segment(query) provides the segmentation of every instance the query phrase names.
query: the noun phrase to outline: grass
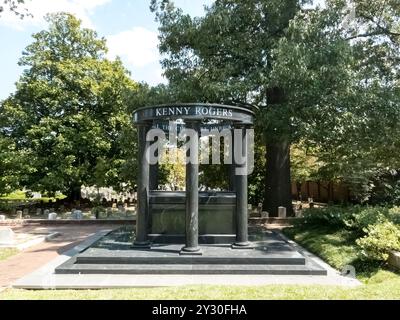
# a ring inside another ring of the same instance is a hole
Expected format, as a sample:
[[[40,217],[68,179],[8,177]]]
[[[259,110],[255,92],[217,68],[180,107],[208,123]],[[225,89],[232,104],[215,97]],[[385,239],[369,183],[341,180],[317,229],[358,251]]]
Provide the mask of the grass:
[[[358,259],[358,255],[359,251],[355,243],[356,238],[351,231],[343,229],[336,229],[329,226],[313,226],[313,225],[306,228],[299,226],[284,229],[283,233],[287,236],[301,245],[311,252],[321,257],[325,261],[333,267],[340,270],[344,266],[350,264]]]
[[[0,300],[16,300],[20,299],[27,300],[61,300],[65,299],[72,300],[155,300],[178,299],[182,300],[189,299],[220,300],[224,299],[228,300],[245,299],[257,300],[300,299],[316,299],[320,300],[329,299],[350,300],[363,299],[400,299],[400,278],[397,274],[387,271],[382,270],[371,277],[366,285],[353,288],[334,286],[311,285],[307,286],[303,285],[279,285],[257,286],[192,286],[157,288],[108,289],[96,290],[47,290],[35,291],[27,290],[7,289],[0,293]]]
[[[27,198],[25,192],[21,190],[17,190],[9,194],[0,196],[0,200],[9,201],[40,201],[49,202],[50,200],[55,201],[58,199],[62,199],[66,198],[66,196],[61,194],[62,195],[58,195],[55,197],[43,197],[35,199]]]
[[[0,248],[0,261],[3,261],[14,255],[15,255],[20,252],[19,251],[18,249],[10,248]]]
[[[283,233],[304,247],[308,250],[321,258],[337,270],[341,270],[345,265],[351,265],[355,267],[357,276],[360,280],[368,279],[376,273],[384,266],[380,263],[361,259],[361,252],[355,241],[359,237],[354,231],[346,229],[342,227],[336,227],[328,225],[300,225],[284,229]]]

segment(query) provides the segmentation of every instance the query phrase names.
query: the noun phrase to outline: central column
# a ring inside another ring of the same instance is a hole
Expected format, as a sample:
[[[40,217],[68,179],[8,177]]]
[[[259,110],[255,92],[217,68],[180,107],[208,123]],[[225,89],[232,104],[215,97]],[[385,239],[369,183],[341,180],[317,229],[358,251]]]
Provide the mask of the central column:
[[[147,123],[138,123],[138,158],[137,191],[137,207],[136,230],[136,235],[133,247],[136,248],[150,248],[150,243],[147,238],[147,233],[149,209],[148,199],[149,193],[149,164],[147,156],[150,144],[146,139],[147,133],[151,126]]]
[[[198,213],[199,201],[198,186],[199,164],[198,150],[199,148],[199,133],[200,125],[198,121],[186,121],[185,124],[187,129],[192,129],[192,131],[188,134],[186,144],[190,143],[190,147],[187,149],[186,154],[188,160],[186,166],[186,203],[185,226],[185,245],[181,250],[180,255],[201,255],[202,253],[198,244],[198,237],[199,233],[198,228]]]

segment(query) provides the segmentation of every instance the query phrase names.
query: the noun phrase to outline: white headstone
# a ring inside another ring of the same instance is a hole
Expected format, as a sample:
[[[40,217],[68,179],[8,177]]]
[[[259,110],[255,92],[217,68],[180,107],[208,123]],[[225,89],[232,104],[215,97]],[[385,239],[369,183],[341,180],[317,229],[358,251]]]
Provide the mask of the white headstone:
[[[48,220],[56,220],[57,218],[57,213],[51,212],[53,213],[49,213],[48,216]]]
[[[23,215],[22,211],[18,210],[16,213],[16,219],[22,219],[22,213]]]
[[[41,193],[35,192],[32,193],[32,198],[34,199],[38,199],[42,197]]]
[[[15,241],[14,237],[14,233],[11,228],[7,227],[1,227],[0,230],[0,245],[4,245],[13,244]]]
[[[286,218],[286,208],[284,207],[278,207],[278,217],[282,218]]]
[[[295,217],[301,218],[303,216],[302,211],[303,210],[297,210],[295,214],[297,216]]]
[[[75,219],[79,220],[83,219],[83,215],[81,210],[75,210],[72,214],[72,218]]]
[[[269,217],[269,213],[266,211],[262,211],[261,213],[261,217],[264,218],[268,218]]]
[[[2,221],[6,220],[6,219],[5,215],[0,215],[0,221]]]

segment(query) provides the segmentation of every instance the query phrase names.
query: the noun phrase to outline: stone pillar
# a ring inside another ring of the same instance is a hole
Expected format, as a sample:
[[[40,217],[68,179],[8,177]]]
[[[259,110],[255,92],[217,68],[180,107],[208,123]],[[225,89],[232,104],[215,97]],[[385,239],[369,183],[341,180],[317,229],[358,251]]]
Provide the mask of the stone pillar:
[[[190,137],[191,147],[186,154],[189,159],[193,159],[186,164],[186,204],[185,227],[185,244],[180,253],[182,255],[201,255],[202,253],[198,244],[198,237],[199,233],[198,228],[198,216],[199,190],[198,186],[199,164],[199,158],[198,154],[199,144],[199,131],[200,127],[199,122],[189,121],[185,121],[186,128],[195,130],[195,134]]]
[[[157,190],[158,186],[158,178],[159,168],[159,164],[158,162],[155,164],[150,165],[149,174],[150,175],[149,180],[150,178],[149,185],[149,190]],[[158,157],[159,156],[159,152],[157,149],[154,155]]]
[[[242,131],[240,136],[242,144],[242,154],[246,159],[245,163],[235,163],[235,168],[244,170],[245,168],[245,173],[240,175],[235,172],[236,208],[236,223],[237,227],[236,238],[236,242],[232,246],[232,248],[237,249],[246,249],[253,248],[248,240],[248,189],[247,168],[247,156],[248,150],[246,134],[246,128],[243,124],[235,127],[235,129],[241,129]]]
[[[232,129],[231,132],[231,143],[230,150],[232,157],[232,161],[230,165],[229,166],[229,191],[235,191],[235,168],[234,149],[234,140],[235,142],[234,135],[234,129]]]
[[[150,125],[146,123],[138,123],[138,162],[137,185],[137,201],[136,228],[136,237],[133,246],[139,248],[150,248],[150,243],[147,238],[147,234],[149,209],[148,199],[149,191],[149,165],[148,160],[146,157],[150,144],[146,139],[146,136],[149,129]]]

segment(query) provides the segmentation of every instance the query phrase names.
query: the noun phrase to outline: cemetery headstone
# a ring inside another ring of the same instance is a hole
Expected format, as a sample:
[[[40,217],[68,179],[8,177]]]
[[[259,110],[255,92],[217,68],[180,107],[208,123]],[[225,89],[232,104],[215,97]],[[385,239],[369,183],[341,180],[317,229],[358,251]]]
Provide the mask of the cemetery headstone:
[[[5,215],[0,215],[0,221],[4,221],[6,219]]]
[[[111,207],[109,207],[106,209],[107,217],[108,217],[112,215],[113,211]]]
[[[261,213],[261,217],[264,218],[268,218],[269,217],[269,213],[266,211],[262,211]]]
[[[22,219],[23,212],[20,210],[19,209],[16,213],[16,219]]]
[[[0,227],[0,245],[6,245],[13,244],[15,240],[14,237],[15,236],[14,233],[11,228],[7,227]]]
[[[125,214],[126,212],[125,206],[123,205],[119,205],[118,208],[118,213],[121,214]]]
[[[278,217],[282,218],[286,218],[286,208],[284,207],[278,207]]]
[[[48,220],[56,220],[57,218],[57,213],[51,212],[53,213],[49,213],[48,216]]]
[[[259,203],[257,207],[257,212],[259,215],[260,216],[261,216],[263,207],[263,204],[261,203]]]
[[[40,216],[42,213],[42,209],[41,208],[37,208],[36,211],[36,216]]]
[[[81,210],[75,210],[72,214],[72,219],[80,220],[83,219],[83,215]]]

